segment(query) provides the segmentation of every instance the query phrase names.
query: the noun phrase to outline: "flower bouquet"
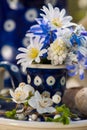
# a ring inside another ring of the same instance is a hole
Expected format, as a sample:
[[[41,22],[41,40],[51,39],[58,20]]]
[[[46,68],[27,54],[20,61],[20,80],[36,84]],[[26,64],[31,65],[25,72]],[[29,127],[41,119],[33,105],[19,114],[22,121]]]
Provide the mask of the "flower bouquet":
[[[25,35],[29,37],[30,41],[29,45],[25,48],[21,47],[18,49],[21,53],[17,55],[16,59],[19,61],[17,63],[22,65],[23,69],[25,70],[30,66],[36,64],[37,66],[41,64],[45,66],[45,64],[51,65],[56,67],[59,66],[64,66],[70,76],[73,76],[79,74],[81,80],[85,78],[84,73],[85,69],[87,69],[87,33],[85,29],[82,25],[78,25],[75,23],[71,22],[72,18],[71,16],[65,16],[66,12],[65,9],[60,10],[58,7],[53,8],[51,4],[48,4],[48,7],[43,6],[41,15],[43,17],[41,18],[34,19],[36,20],[37,24],[32,26]],[[58,90],[57,93],[55,87],[51,90],[55,89],[55,92],[56,93],[51,94],[52,90],[51,92],[47,91],[44,88],[43,91],[38,91],[39,85],[43,83],[39,76],[35,77],[38,79],[34,79],[34,75],[32,79],[31,78],[31,77],[28,78],[29,82],[33,79],[37,86],[35,89],[31,84],[20,83],[18,87],[14,91],[10,90],[10,93],[14,102],[17,103],[16,109],[9,111],[5,113],[7,117],[24,120],[35,121],[42,121],[61,122],[64,124],[68,124],[72,118],[73,117],[77,118],[76,117],[76,115],[72,114],[68,108],[63,104],[60,104],[61,100],[62,100],[61,95],[61,94]],[[45,81],[49,84],[50,88],[51,88],[54,83],[55,85],[55,80],[52,75]],[[61,81],[63,86],[64,84],[65,86],[64,77],[63,77]],[[33,73],[36,74],[36,72],[34,69]],[[42,89],[43,85],[41,88]]]

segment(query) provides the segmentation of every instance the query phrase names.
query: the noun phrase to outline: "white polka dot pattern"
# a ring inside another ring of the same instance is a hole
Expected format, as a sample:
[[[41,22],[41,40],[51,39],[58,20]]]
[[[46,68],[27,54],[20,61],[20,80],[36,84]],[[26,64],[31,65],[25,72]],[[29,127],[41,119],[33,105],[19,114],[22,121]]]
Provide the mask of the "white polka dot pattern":
[[[6,20],[4,24],[4,30],[8,32],[9,32],[13,31],[16,27],[16,24],[14,20],[12,20],[8,19],[10,20]]]
[[[11,65],[11,70],[15,72],[18,72],[18,68],[14,65]]]
[[[49,86],[51,86],[55,84],[55,78],[53,76],[49,76],[46,81]]]
[[[27,81],[30,85],[31,82],[31,78],[30,75],[27,75]]]
[[[34,9],[29,9],[31,10],[27,10],[25,14],[25,17],[27,21],[34,22],[35,21],[35,17],[36,19],[38,15],[36,10]]]
[[[1,50],[1,54],[3,58],[7,60],[11,60],[13,57],[13,48],[9,46],[6,45],[2,47]]]
[[[66,80],[64,76],[63,76],[60,81],[61,85],[65,85]]]
[[[42,79],[38,76],[37,75],[34,79],[34,83],[36,86],[40,86],[42,83]]]
[[[54,6],[55,6],[58,1],[59,0],[45,0],[44,4],[45,3],[47,6],[49,2],[50,3]]]

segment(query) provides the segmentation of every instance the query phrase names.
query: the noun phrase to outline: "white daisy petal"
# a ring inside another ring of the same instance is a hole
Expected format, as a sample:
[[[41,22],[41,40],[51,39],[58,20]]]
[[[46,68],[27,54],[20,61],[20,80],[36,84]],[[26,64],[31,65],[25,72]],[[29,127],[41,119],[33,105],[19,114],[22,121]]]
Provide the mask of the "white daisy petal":
[[[24,53],[20,53],[22,54],[18,54],[16,57],[16,59],[18,59],[26,57],[26,54]]]
[[[26,48],[21,47],[17,50],[24,52],[28,51],[27,50]]]
[[[60,17],[63,18],[66,13],[66,10],[64,9],[62,9],[60,13]]]
[[[19,63],[24,62],[27,60],[24,58],[19,60],[18,59],[17,64],[21,64]]]
[[[38,57],[34,60],[38,63],[40,63],[40,58]]]

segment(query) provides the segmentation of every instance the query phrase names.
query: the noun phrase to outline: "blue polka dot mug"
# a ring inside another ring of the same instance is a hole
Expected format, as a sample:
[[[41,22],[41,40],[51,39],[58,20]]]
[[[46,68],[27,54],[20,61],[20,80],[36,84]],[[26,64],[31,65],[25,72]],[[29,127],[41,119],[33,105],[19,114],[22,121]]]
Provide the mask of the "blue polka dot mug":
[[[0,64],[0,80],[1,78],[0,82],[1,80],[0,85],[0,90],[4,88],[3,87],[9,87],[9,88],[12,87],[14,88],[18,87],[18,85],[21,81],[22,83],[22,78],[18,67],[15,65],[6,61],[1,61]],[[8,85],[5,86],[4,82],[5,72],[6,70],[9,74],[11,81],[12,85],[10,87],[10,84],[7,86]]]
[[[0,64],[0,97],[1,95],[0,100],[0,110],[11,110],[15,107],[15,103],[13,102],[9,102],[3,99],[7,98],[11,98],[8,91],[9,91],[9,89],[13,88],[14,90],[17,86],[18,88],[19,83],[22,82],[22,78],[18,67],[15,65],[6,61],[1,61]],[[7,71],[10,77],[11,83],[8,81],[9,82],[5,82],[5,78],[3,77],[6,77],[6,73]],[[2,93],[3,92],[5,93]]]
[[[63,66],[54,66],[47,64],[48,65],[42,64],[32,64],[34,65],[29,65],[31,66],[27,68],[27,79],[28,83],[41,93],[44,91],[46,91],[50,92],[51,96],[58,92],[59,93],[60,93],[62,97],[66,84],[66,70],[65,66],[61,65]]]

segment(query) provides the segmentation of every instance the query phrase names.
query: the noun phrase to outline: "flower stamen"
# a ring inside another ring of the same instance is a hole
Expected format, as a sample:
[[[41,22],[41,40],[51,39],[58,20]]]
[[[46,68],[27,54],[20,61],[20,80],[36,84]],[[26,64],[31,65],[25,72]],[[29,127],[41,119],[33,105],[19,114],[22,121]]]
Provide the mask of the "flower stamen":
[[[53,24],[57,27],[62,27],[62,23],[59,18],[55,18],[52,20],[52,24]]]
[[[30,49],[27,53],[28,57],[32,58],[30,59],[35,59],[38,55],[39,54],[39,50],[38,49],[33,47],[33,48]]]

